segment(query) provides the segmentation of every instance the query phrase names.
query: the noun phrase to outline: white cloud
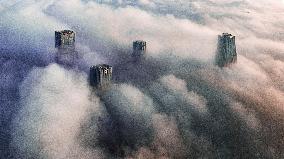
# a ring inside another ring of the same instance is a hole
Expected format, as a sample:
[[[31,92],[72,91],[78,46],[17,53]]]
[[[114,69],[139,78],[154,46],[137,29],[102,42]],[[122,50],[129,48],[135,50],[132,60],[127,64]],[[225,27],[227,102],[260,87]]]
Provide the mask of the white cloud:
[[[115,58],[119,58],[122,62],[131,52],[131,42],[139,38],[147,41],[148,57],[145,62],[137,64],[138,71],[146,70],[147,77],[153,77],[150,82],[146,77],[140,81],[148,81],[150,85],[140,85],[132,81],[137,87],[127,84],[120,84],[112,89],[109,93],[110,98],[102,100],[108,101],[117,112],[121,123],[129,129],[123,130],[124,140],[137,142],[126,137],[128,135],[144,139],[151,140],[148,134],[140,133],[141,127],[146,131],[153,132],[158,144],[165,144],[159,147],[169,153],[172,149],[171,144],[179,146],[183,144],[190,147],[194,142],[190,139],[194,139],[207,146],[199,148],[210,152],[217,149],[219,154],[226,153],[231,157],[229,151],[240,152],[230,147],[230,143],[222,142],[223,147],[219,147],[219,139],[224,141],[227,131],[231,133],[229,137],[242,138],[226,122],[222,121],[230,113],[234,112],[238,114],[240,123],[254,129],[268,130],[267,138],[271,137],[271,142],[267,143],[270,148],[280,153],[283,146],[278,144],[278,140],[282,141],[281,134],[281,125],[268,126],[283,117],[284,48],[283,44],[284,20],[283,11],[284,7],[281,1],[223,0],[194,1],[184,0],[177,1],[167,0],[152,0],[130,1],[126,0],[112,1],[62,0],[58,1],[38,0],[26,0],[22,1],[2,1],[0,7],[0,35],[0,49],[15,61],[7,62],[1,68],[1,75],[6,76],[0,81],[5,89],[15,89],[19,85],[12,85],[11,79],[20,75],[8,72],[15,62],[36,63],[41,66],[45,66],[48,62],[41,64],[47,59],[52,59],[55,53],[54,44],[54,30],[63,29],[74,29],[77,34],[77,49],[81,54],[80,65],[84,70],[67,70],[55,65],[50,65],[44,68],[36,68],[26,77],[20,88],[21,103],[23,107],[15,121],[14,144],[26,155],[33,153],[43,155],[52,158],[65,158],[73,155],[78,158],[90,158],[94,154],[102,158],[104,154],[96,144],[94,149],[82,146],[77,140],[76,136],[80,130],[80,123],[88,122],[91,115],[87,111],[91,112],[96,116],[105,117],[103,106],[99,102],[98,97],[94,97],[94,101],[89,100],[90,94],[85,73],[90,65],[101,63],[113,63],[118,65]],[[229,32],[235,34],[237,39],[238,63],[230,67],[221,69],[212,65],[215,55],[218,33]],[[143,155],[155,156],[156,154],[143,144],[136,156]],[[225,111],[229,101],[240,103]],[[215,130],[214,124],[218,125],[225,130],[224,134]],[[257,154],[258,149],[254,147],[247,151],[253,154]],[[91,129],[86,132],[96,131],[97,125],[91,123]],[[153,73],[151,66],[152,62],[158,72]],[[130,66],[128,72],[136,73]],[[236,145],[243,145],[241,138]],[[159,131],[161,124],[164,129]],[[211,113],[217,115],[212,118]],[[94,138],[90,134],[86,137]],[[171,136],[175,140],[168,140]],[[194,124],[200,124],[198,128]],[[197,157],[203,156],[197,153]],[[205,125],[210,128],[201,127]]]
[[[181,109],[181,111],[185,111],[189,109],[191,109],[203,115],[207,113],[208,113],[207,106],[206,107],[207,102],[205,98],[192,91],[188,91],[186,81],[179,79],[172,75],[168,75],[161,78],[159,81],[162,84],[154,84],[151,89],[154,93],[158,95],[163,104],[166,105],[172,108],[168,108],[168,109],[177,110]]]
[[[20,112],[14,121],[13,145],[19,149],[23,158],[30,158],[39,157],[36,155],[45,156],[48,158],[92,158],[95,156],[102,159],[103,155],[99,150],[82,148],[79,137],[81,129],[81,125],[90,117],[90,113],[95,112],[99,115],[102,110],[100,104],[99,100],[96,96],[91,102],[89,99],[90,93],[86,82],[86,78],[84,74],[78,74],[72,71],[66,71],[62,68],[56,65],[51,65],[43,69],[37,68],[32,71],[20,87],[21,100],[20,102],[23,106]],[[96,129],[92,133],[96,134]]]

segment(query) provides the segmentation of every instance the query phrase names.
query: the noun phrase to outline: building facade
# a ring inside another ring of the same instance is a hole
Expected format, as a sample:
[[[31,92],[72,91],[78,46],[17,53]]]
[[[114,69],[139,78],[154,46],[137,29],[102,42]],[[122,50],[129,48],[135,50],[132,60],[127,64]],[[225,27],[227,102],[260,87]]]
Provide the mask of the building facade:
[[[133,44],[133,56],[143,56],[146,52],[146,42],[141,40],[137,40],[139,41],[134,41]]]
[[[61,48],[75,47],[75,32],[71,30],[64,30],[60,31],[55,31],[55,47],[60,49]]]
[[[237,56],[235,40],[235,36],[232,35],[228,33],[223,33],[223,34],[218,36],[218,44],[216,60],[216,64],[220,67],[225,67],[237,62]]]
[[[106,64],[102,64],[100,65],[92,66],[90,69],[90,76],[89,74],[90,85],[97,88],[103,89],[107,88],[111,85],[112,77],[112,66]]]
[[[71,30],[63,30],[61,31],[55,31],[55,46],[58,50],[55,59],[56,57],[56,62],[60,64],[72,66],[72,65],[76,64],[76,60],[78,59],[78,54],[75,49],[75,32]]]

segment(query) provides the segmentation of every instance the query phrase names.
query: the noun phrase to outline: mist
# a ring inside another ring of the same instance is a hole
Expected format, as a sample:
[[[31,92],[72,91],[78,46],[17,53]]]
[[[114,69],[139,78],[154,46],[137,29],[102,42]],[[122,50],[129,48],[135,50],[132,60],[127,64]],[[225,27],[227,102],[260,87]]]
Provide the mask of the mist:
[[[0,158],[44,158],[48,159],[67,158],[80,158],[84,159],[99,158],[235,158],[284,158],[284,3],[279,0],[260,1],[245,0],[183,0],[179,1],[141,0],[56,0],[5,0],[0,2],[0,92]],[[76,63],[68,67],[55,62],[57,51],[54,47],[54,30],[70,29],[76,31],[76,50],[79,55]],[[238,62],[229,67],[219,68],[214,63],[217,46],[217,37],[224,32],[228,32],[236,36]],[[89,66],[104,63],[113,65],[113,85],[103,94],[88,85]],[[132,43],[136,40],[147,40],[147,52],[145,58],[137,61],[132,58]]]

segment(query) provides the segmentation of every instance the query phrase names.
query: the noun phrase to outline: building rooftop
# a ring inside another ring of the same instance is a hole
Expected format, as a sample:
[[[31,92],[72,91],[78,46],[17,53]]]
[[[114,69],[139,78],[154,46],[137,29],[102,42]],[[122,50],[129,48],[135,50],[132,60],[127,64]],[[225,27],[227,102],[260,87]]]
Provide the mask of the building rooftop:
[[[227,33],[223,33],[222,36],[225,37],[230,37],[231,38],[236,37],[231,34]]]
[[[100,65],[91,66],[91,69],[98,68],[112,68],[112,66],[105,64],[98,64]]]
[[[65,34],[70,34],[75,32],[71,30],[62,30],[60,31],[56,31],[54,32]]]

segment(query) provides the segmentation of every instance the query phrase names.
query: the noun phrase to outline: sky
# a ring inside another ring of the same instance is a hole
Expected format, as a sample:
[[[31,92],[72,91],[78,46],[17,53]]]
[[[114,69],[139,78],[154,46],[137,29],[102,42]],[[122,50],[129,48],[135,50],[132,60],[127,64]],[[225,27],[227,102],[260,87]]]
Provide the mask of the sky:
[[[280,159],[284,157],[284,2],[280,0],[115,0],[0,0],[0,138],[0,158],[44,158],[48,159],[75,158],[89,159],[112,158],[264,158]],[[75,63],[68,67],[56,62],[57,51],[54,47],[54,30],[70,29],[76,31],[76,49],[78,56]],[[219,68],[214,63],[217,48],[218,36],[224,32],[232,33],[236,38],[238,61],[229,67]],[[104,63],[113,65],[113,86],[104,93],[98,93],[90,87],[88,82],[89,66]],[[141,61],[132,61],[132,42],[136,40],[147,40],[147,54]]]

